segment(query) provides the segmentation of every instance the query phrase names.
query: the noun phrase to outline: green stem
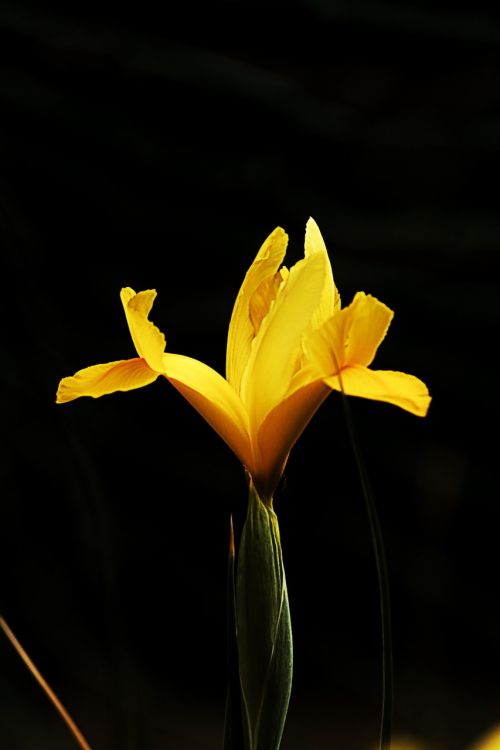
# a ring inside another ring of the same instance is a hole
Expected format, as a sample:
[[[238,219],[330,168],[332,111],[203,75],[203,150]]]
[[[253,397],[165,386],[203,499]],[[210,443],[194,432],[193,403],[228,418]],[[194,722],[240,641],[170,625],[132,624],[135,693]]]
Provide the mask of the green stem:
[[[394,692],[392,631],[389,582],[387,563],[383,538],[380,522],[371,486],[356,434],[348,400],[342,390],[342,399],[348,432],[360,479],[368,516],[377,572],[381,620],[382,652],[382,705],[379,750],[390,750],[391,744]]]
[[[272,501],[263,503],[251,482],[247,516],[238,551],[236,583],[236,616],[241,695],[244,719],[245,750],[279,750],[290,697],[293,666],[292,636],[288,598],[277,517],[272,508]]]

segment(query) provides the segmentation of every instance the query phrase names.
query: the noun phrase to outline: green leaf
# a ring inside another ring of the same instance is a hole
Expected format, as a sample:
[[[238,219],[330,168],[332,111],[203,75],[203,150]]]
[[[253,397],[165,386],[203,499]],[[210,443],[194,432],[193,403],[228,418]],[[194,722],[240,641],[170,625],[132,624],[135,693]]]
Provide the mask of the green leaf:
[[[263,503],[251,484],[247,516],[239,548],[236,583],[236,611],[238,652],[246,750],[279,750],[291,692],[293,664],[292,636],[289,606],[277,517],[272,507]]]

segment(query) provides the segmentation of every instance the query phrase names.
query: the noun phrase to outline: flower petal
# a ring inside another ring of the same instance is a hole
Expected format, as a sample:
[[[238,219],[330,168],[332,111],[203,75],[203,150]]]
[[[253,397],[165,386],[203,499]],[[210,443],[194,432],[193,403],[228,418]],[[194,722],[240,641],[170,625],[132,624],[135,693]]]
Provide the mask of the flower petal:
[[[276,283],[281,282],[281,277],[275,280],[278,269],[283,260],[287,246],[288,238],[284,230],[278,227],[266,239],[249,269],[237,296],[229,325],[226,361],[226,376],[236,392],[240,392],[241,379],[249,358],[252,340],[276,293]]]
[[[368,367],[374,359],[378,347],[384,338],[394,315],[393,311],[373,296],[358,292],[355,296],[353,302],[346,309],[346,313],[350,318],[346,326],[347,335],[346,344],[346,361],[350,364],[362,365]]]
[[[342,370],[340,379],[338,374],[325,379],[325,383],[331,388],[339,391],[343,390],[347,396],[357,396],[393,404],[418,416],[425,416],[428,410],[431,399],[426,385],[417,377],[400,372],[391,371],[373,370],[360,366],[349,366]]]
[[[323,401],[329,394],[329,388],[321,381],[315,381],[298,389],[277,405],[267,416],[258,431],[256,464],[258,468],[253,480],[261,498],[271,497],[283,472],[289,453],[295,443]]]
[[[127,391],[147,385],[155,381],[160,374],[152,370],[143,359],[136,358],[134,359],[124,360],[90,366],[79,371],[73,376],[62,379],[59,385],[56,397],[56,403],[64,403],[82,396],[98,397],[118,391]]]
[[[162,373],[162,358],[166,345],[165,335],[147,318],[158,293],[154,290],[148,290],[137,293],[132,289],[128,287],[122,289],[120,294],[130,332],[138,355],[145,360],[150,367],[158,373]]]
[[[241,390],[242,399],[249,411],[253,432],[265,417],[285,396],[302,352],[302,336],[318,303],[324,284],[326,259],[322,253],[313,253],[294,265],[289,275],[280,288],[279,293],[253,342],[249,362],[244,374]]]
[[[373,360],[378,347],[385,335],[393,316],[393,312],[389,308],[372,296],[358,292],[350,305],[335,314],[308,337],[304,341],[305,362],[324,376],[335,374],[338,370],[350,365],[368,366]]]
[[[229,446],[251,474],[253,470],[253,460],[248,428],[248,416],[239,397],[232,387],[219,373],[196,359],[181,355],[166,353],[163,359],[164,375],[172,384],[215,430]]]
[[[327,250],[319,228],[314,219],[310,218],[306,224],[305,243],[305,257],[315,253],[319,253],[325,256],[325,274],[324,285],[317,309],[315,311],[311,320],[311,330],[317,328],[334,314],[334,312],[340,309],[340,297],[334,283],[331,265]]]

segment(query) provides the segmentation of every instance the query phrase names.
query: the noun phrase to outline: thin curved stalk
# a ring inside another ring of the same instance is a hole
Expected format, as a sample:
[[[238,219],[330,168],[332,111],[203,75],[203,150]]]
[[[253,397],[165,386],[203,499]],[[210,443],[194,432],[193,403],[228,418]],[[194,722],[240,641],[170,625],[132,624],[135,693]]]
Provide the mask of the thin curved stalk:
[[[3,617],[0,616],[0,627],[20,657],[39,684],[64,721],[82,750],[91,750],[90,746],[81,732],[61,702],[41,674],[17,639]]]
[[[383,537],[379,518],[371,486],[355,430],[354,423],[347,397],[342,389],[342,399],[349,437],[359,475],[365,501],[376,565],[381,619],[382,657],[382,704],[379,746],[381,750],[390,750],[391,744],[394,694],[392,628],[388,570]]]

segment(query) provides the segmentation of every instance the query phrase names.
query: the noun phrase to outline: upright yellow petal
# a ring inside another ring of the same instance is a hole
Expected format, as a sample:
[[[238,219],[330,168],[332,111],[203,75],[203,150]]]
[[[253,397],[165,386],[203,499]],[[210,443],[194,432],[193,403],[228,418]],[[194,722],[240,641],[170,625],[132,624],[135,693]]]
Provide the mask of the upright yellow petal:
[[[307,363],[315,366],[317,370],[325,375],[331,375],[349,364],[368,366],[372,362],[378,347],[385,335],[394,314],[388,307],[373,297],[360,292],[356,294],[352,303],[334,315],[304,341],[305,359]]]
[[[398,372],[369,370],[368,365],[372,362],[379,344],[384,338],[393,316],[392,311],[377,299],[363,293],[357,293],[351,305],[337,313],[307,339],[304,343],[306,366],[303,371],[315,377],[322,376],[326,384],[333,389],[342,390],[342,385],[346,394],[392,403],[416,415],[423,416],[427,413],[430,401],[428,390],[424,383],[416,377]],[[341,379],[337,376],[340,370]]]
[[[333,274],[329,257],[324,241],[318,226],[312,217],[309,219],[306,225],[305,242],[305,257],[315,253],[322,254],[325,258],[325,269],[324,286],[320,297],[318,306],[313,315],[311,321],[311,330],[317,328],[328,319],[340,308],[340,297],[334,283]]]
[[[254,469],[248,426],[248,416],[238,395],[231,386],[219,373],[196,359],[181,355],[166,353],[163,359],[163,367],[165,376],[169,381],[204,418],[230,447],[251,474]]]
[[[226,364],[226,377],[239,394],[242,377],[250,355],[251,344],[256,332],[267,312],[272,301],[276,295],[277,287],[281,281],[281,276],[277,277],[277,273],[285,255],[288,239],[285,231],[278,226],[264,242],[246,275],[235,302],[230,322],[228,334]]]
[[[339,391],[343,390],[346,395],[361,397],[393,404],[417,416],[426,416],[431,399],[426,385],[417,377],[400,372],[376,370],[371,370],[362,366],[347,366],[341,373],[341,378],[337,375],[325,379],[325,383],[331,388]]]
[[[59,385],[56,398],[56,403],[64,403],[83,396],[98,397],[118,391],[127,391],[147,385],[155,381],[160,374],[152,370],[143,359],[136,358],[91,366],[78,371],[75,375],[62,379]]]
[[[374,359],[377,349],[384,338],[394,315],[393,311],[384,304],[375,298],[362,292],[358,292],[355,296],[353,301],[345,311],[349,319],[347,323],[346,352],[346,361],[350,364],[356,364],[368,367]]]
[[[314,253],[295,264],[286,280],[280,288],[278,295],[252,344],[250,357],[241,387],[242,400],[249,410],[252,432],[261,423],[266,415],[282,400],[289,388],[291,380],[302,352],[301,340],[304,332],[316,307],[323,288],[325,273],[325,257],[320,253]]]
[[[137,352],[156,373],[161,373],[162,359],[166,345],[165,335],[147,318],[157,294],[156,290],[148,290],[137,293],[132,289],[128,287],[121,290],[121,298],[130,332]]]

